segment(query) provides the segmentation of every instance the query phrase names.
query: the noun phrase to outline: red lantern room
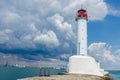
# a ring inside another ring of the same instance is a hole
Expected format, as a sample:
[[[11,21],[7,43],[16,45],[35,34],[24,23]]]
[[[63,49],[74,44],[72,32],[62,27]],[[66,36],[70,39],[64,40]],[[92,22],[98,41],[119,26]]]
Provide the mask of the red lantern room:
[[[78,9],[77,16],[76,20],[81,19],[86,19],[87,20],[88,19],[87,12],[87,11],[81,8],[79,11]]]

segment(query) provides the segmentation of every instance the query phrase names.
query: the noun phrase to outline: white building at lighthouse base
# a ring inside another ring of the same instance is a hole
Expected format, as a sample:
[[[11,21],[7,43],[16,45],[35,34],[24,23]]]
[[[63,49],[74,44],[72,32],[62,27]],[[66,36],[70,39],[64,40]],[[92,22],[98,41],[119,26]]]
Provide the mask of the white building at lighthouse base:
[[[104,70],[100,68],[99,62],[98,64],[93,57],[88,56],[74,55],[75,56],[71,56],[69,59],[69,73],[76,74],[87,74],[100,76],[104,76],[103,71],[104,73]]]

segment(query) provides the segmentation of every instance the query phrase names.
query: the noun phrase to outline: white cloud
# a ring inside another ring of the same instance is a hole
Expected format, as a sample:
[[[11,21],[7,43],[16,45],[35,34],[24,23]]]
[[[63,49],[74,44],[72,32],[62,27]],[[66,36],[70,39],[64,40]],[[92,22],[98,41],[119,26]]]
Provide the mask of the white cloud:
[[[70,54],[62,54],[58,56],[63,59],[67,59],[68,61],[68,58],[73,54],[68,53]]]
[[[6,11],[4,15],[3,13],[3,20],[5,23],[6,24],[14,23],[21,19],[21,16],[18,14],[13,12],[7,11]]]
[[[23,38],[19,39],[18,39],[14,33],[15,32],[10,29],[6,29],[1,31],[0,32],[0,37],[1,37],[0,41],[0,45],[1,49],[19,49],[32,48],[30,47],[34,48],[31,44],[27,43],[24,44]],[[25,44],[26,44],[26,45],[25,46]],[[4,45],[4,46],[3,47],[3,45]],[[29,46],[28,47],[28,45],[29,45]]]
[[[53,16],[48,18],[48,19],[54,26],[55,28],[56,26],[57,30],[65,34],[66,35],[66,39],[70,39],[74,37],[75,35],[73,32],[72,25],[66,22],[64,22],[64,17],[60,16],[62,15],[56,14],[54,15]]]
[[[52,31],[48,31],[44,33],[36,36],[35,37],[33,41],[41,44],[45,44],[48,48],[53,47],[55,47],[59,45],[59,40],[57,38],[56,34]]]
[[[115,51],[114,56],[115,54],[118,58],[119,60],[120,56],[120,49],[119,49]]]
[[[66,22],[64,22],[64,18],[58,14],[56,14],[53,16],[48,18],[49,21],[54,25],[55,25],[56,28],[62,32],[71,31],[72,29],[72,25]]]
[[[80,9],[81,7],[82,5],[82,7],[87,9],[88,13],[89,17],[90,15],[89,20],[100,20],[104,19],[104,18],[108,13],[108,9],[106,3],[105,4],[104,0],[74,0],[76,1],[71,0],[67,3],[69,4],[62,10],[66,13],[69,14],[74,14],[76,10]]]
[[[0,32],[0,36],[1,40],[0,38],[0,44],[3,44],[9,41],[9,35],[12,31],[8,29],[5,30],[1,31]]]
[[[1,49],[7,49],[5,48],[9,49],[13,49],[13,47],[19,48],[18,47],[20,48],[23,47],[19,45],[22,44],[20,42],[15,36],[13,31],[10,29],[5,29],[1,31],[0,30],[0,35],[1,39],[0,42],[1,46],[0,44]],[[4,45],[4,46],[3,47],[3,45]],[[18,45],[19,46],[17,46],[17,45]]]
[[[59,41],[55,33],[51,30],[43,30],[42,32],[36,28],[37,27],[33,24],[32,24],[28,27],[30,27],[31,33],[25,36],[24,38],[31,41],[31,39],[34,43],[41,44],[42,44],[48,47],[49,48],[55,47],[59,46]]]
[[[120,69],[119,67],[120,65],[119,60],[120,62],[120,57],[119,59],[118,55],[113,54],[116,52],[112,52],[111,48],[112,50],[111,46],[110,46],[107,44],[103,42],[98,42],[100,43],[93,43],[88,47],[89,55],[93,56],[97,59],[96,60],[100,62],[101,66],[105,69]]]
[[[37,48],[35,44],[37,43],[37,44],[41,45],[41,44],[46,46],[48,48],[53,48],[59,46],[59,41],[56,35],[53,31],[49,30],[44,30],[46,31],[42,32],[36,28],[37,27],[33,24],[30,24],[28,27],[29,32],[28,33],[24,33],[23,35],[19,37],[19,40],[16,36],[16,34],[14,34],[14,33],[11,29],[7,29],[0,31],[0,37],[1,37],[0,41],[1,47],[5,49],[5,48],[10,49],[18,48],[19,49],[28,49],[26,48],[31,49],[35,49]],[[1,46],[3,45],[5,45],[5,46]]]
[[[117,9],[112,6],[108,6],[109,10],[109,15],[118,16],[120,16],[120,10]]]

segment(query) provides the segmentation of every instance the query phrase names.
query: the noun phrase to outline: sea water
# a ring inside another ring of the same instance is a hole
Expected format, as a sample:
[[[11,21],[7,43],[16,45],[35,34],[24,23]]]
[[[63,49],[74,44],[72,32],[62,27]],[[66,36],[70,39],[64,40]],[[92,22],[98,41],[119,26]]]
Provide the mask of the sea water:
[[[28,77],[39,76],[41,75],[41,69],[39,68],[32,68],[26,67],[26,68],[12,67],[0,67],[0,80],[15,80]],[[110,71],[109,70],[110,76],[114,78],[114,80],[120,80],[120,71]],[[61,72],[64,72],[66,70],[60,69],[49,68],[50,70],[49,69],[49,74],[53,75],[57,74]]]
[[[119,71],[111,70],[113,71],[109,71],[111,77],[115,80],[120,80],[120,69]]]
[[[43,69],[37,68],[33,68],[27,67],[23,68],[15,67],[2,67],[4,66],[0,67],[0,80],[15,80],[23,78],[36,76],[40,76],[45,74],[46,75],[50,75],[48,74],[53,75],[55,75],[66,70],[61,69],[59,69],[51,68],[45,69],[41,68]],[[47,70],[46,73],[43,71]]]

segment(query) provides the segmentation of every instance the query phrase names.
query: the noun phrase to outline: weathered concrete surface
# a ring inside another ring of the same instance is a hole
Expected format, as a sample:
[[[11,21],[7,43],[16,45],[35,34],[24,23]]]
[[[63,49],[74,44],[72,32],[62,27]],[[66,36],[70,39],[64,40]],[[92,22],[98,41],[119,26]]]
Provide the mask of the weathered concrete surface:
[[[22,79],[17,79],[20,80],[113,80],[111,78],[107,77],[101,77],[93,75],[89,75],[77,74],[68,74],[64,75],[55,75],[46,77],[46,76],[39,77],[35,77]]]

